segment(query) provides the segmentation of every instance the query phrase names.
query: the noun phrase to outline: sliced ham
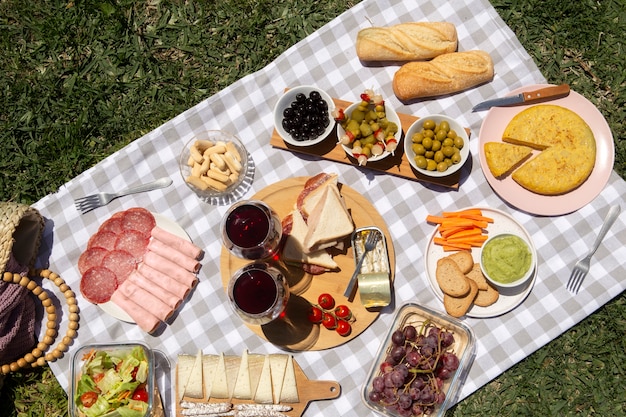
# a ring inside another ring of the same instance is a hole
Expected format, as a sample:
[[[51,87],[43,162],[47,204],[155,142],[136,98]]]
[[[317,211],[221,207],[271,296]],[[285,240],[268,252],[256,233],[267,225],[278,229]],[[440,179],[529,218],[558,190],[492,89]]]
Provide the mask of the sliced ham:
[[[169,306],[173,312],[181,303],[184,297],[179,297],[166,289],[152,282],[137,270],[134,270],[127,280],[136,285],[147,290],[147,291]]]
[[[167,259],[149,250],[144,256],[144,263],[152,268],[165,274],[186,286],[191,288],[195,285],[196,279],[195,274]]]
[[[128,230],[118,236],[115,245],[115,249],[125,251],[133,255],[136,263],[141,262],[149,244],[149,237],[145,236],[143,233],[136,230]]]
[[[148,250],[152,251],[161,256],[181,266],[192,273],[197,273],[200,268],[200,263],[195,259],[173,248],[159,240],[152,238],[148,244]]]
[[[100,247],[108,250],[112,250],[115,248],[115,244],[118,237],[117,234],[110,231],[97,231],[89,240],[87,246],[88,249],[94,247]]]
[[[89,269],[96,266],[100,266],[104,257],[109,253],[109,250],[101,247],[92,247],[84,251],[80,256],[78,260],[78,266],[80,274],[82,275]]]
[[[148,333],[154,332],[160,324],[161,320],[149,312],[138,303],[127,297],[117,290],[111,297],[111,301],[126,312],[137,324],[141,329]]]
[[[118,285],[124,282],[133,270],[136,268],[137,264],[133,255],[128,252],[121,250],[112,250],[102,259],[102,266],[112,271],[117,278]]]
[[[151,234],[153,238],[162,242],[168,246],[194,259],[199,260],[203,253],[202,249],[191,242],[167,231],[157,226],[152,229]]]
[[[80,283],[80,291],[87,300],[95,304],[107,303],[111,298],[118,286],[116,276],[111,270],[101,266],[97,266],[89,269],[82,275]]]
[[[145,310],[146,310],[158,318],[162,321],[166,321],[170,317],[174,310],[160,299],[145,289],[133,282],[131,277],[124,282],[120,284],[115,292],[119,292],[123,295],[143,306]]]
[[[186,285],[144,263],[138,266],[138,272],[152,284],[170,292],[179,298],[184,299],[192,288],[197,284],[197,279],[191,282],[191,286]]]
[[[151,235],[151,231],[156,225],[156,221],[152,213],[145,209],[138,207],[134,207],[125,211],[121,219],[122,221],[122,227],[124,231],[133,230],[139,231],[148,237]]]

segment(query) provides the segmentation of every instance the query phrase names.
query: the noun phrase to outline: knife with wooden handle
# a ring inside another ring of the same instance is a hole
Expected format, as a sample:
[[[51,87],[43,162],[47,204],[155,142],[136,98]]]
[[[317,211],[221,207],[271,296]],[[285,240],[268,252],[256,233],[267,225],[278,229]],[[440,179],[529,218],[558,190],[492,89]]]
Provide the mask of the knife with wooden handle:
[[[557,86],[551,86],[510,96],[485,101],[476,105],[472,110],[473,112],[485,110],[495,106],[511,106],[521,104],[528,104],[546,101],[567,96],[570,92],[570,88],[568,84],[562,84]]]

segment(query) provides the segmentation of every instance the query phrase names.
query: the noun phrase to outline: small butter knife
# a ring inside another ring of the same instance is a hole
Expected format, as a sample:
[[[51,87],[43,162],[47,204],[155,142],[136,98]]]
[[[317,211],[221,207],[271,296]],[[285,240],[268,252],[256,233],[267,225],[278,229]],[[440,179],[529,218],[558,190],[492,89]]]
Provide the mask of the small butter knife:
[[[510,106],[520,104],[529,104],[535,102],[540,102],[550,100],[567,96],[570,92],[570,88],[568,84],[560,84],[562,85],[546,87],[536,90],[521,93],[516,95],[500,98],[485,101],[474,106],[472,110],[473,112],[485,110],[495,106]]]

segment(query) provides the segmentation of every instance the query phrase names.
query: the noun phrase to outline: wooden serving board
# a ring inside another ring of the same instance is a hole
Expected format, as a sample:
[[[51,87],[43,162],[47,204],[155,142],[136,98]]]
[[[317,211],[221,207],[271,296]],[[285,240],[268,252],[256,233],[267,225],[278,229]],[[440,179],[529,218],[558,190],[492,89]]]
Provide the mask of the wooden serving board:
[[[283,413],[292,417],[297,417],[302,416],[310,401],[333,399],[338,397],[341,393],[341,387],[337,381],[311,380],[307,377],[300,366],[294,358],[293,360],[299,399],[300,401],[296,403],[283,403],[283,405],[291,406],[292,410]],[[234,398],[230,399],[217,399],[211,398],[207,400],[202,400],[184,397],[183,401],[198,402],[207,402],[212,403],[229,402],[234,405],[239,404],[250,404],[254,402],[250,400],[242,400]],[[180,402],[177,398],[176,405],[176,417],[183,417]],[[178,392],[178,378],[176,378],[176,392]]]
[[[412,180],[446,187],[458,190],[461,170],[444,177],[429,177],[413,169],[405,155],[402,140],[401,140],[394,154],[375,162],[369,162],[363,167]],[[341,146],[337,144],[337,135],[335,130],[323,141],[316,145],[298,147],[286,143],[274,128],[270,143],[273,147],[319,157],[337,162],[358,166],[355,160],[347,155]],[[403,132],[407,132],[409,128],[419,117],[398,113]],[[351,103],[340,99],[332,98],[337,108],[347,108]],[[468,137],[471,133],[467,127]]]
[[[361,302],[359,291],[350,303],[343,294],[355,267],[353,251],[349,235],[346,240],[346,250],[342,253],[335,254],[333,258],[340,267],[339,271],[313,276],[306,274],[300,267],[290,267],[282,264],[278,266],[285,270],[285,274],[290,286],[290,297],[284,318],[262,326],[245,324],[254,332],[277,346],[294,351],[319,350],[336,347],[353,339],[365,330],[379,316],[379,311],[365,308]],[[341,193],[351,214],[356,228],[370,226],[376,226],[382,230],[386,240],[389,257],[390,279],[392,283],[395,275],[395,256],[392,241],[385,222],[374,206],[358,192],[344,184],[340,184]],[[316,304],[321,293],[330,293],[335,299],[337,305],[344,304],[351,309],[356,320],[352,324],[352,332],[347,336],[340,336],[337,332],[309,322],[307,316],[311,304]],[[295,177],[272,184],[254,195],[252,199],[262,200],[275,210],[282,220],[292,211],[298,195],[303,190],[305,182],[310,177]],[[223,285],[226,292],[231,274],[250,262],[232,255],[226,249],[222,248],[220,267]]]

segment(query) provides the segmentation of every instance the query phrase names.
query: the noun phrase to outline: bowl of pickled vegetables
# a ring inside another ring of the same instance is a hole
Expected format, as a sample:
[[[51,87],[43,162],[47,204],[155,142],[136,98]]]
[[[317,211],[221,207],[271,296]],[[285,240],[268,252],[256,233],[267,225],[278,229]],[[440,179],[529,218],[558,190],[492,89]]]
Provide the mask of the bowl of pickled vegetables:
[[[361,100],[352,104],[344,109],[338,109],[334,112],[333,116],[337,122],[337,135],[338,141],[349,156],[355,159],[359,166],[363,166],[370,162],[379,161],[394,153],[401,139],[402,131],[399,117],[395,110],[385,102],[382,96],[371,90],[366,90],[360,96]]]
[[[443,177],[455,173],[463,166],[469,155],[469,137],[465,129],[455,120],[445,115],[435,114],[420,118],[410,126],[406,133],[404,148],[405,154],[411,166],[420,173],[432,177]]]
[[[315,86],[304,85],[289,89],[279,99],[274,108],[274,123],[276,131],[287,144],[299,147],[316,145],[328,137],[333,130],[335,124],[331,114],[334,109],[334,103],[331,96],[323,90]]]

